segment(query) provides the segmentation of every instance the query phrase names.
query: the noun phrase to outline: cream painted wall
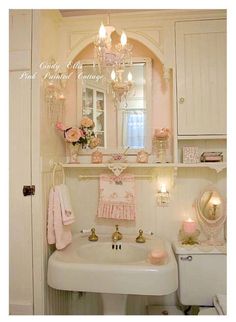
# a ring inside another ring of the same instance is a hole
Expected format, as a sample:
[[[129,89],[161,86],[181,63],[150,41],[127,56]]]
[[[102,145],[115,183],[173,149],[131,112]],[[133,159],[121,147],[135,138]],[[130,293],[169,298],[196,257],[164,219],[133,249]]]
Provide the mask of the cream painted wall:
[[[49,63],[52,57],[58,62],[59,38],[60,40],[59,33],[58,18],[55,11],[41,10],[40,23],[40,54],[41,62]],[[51,122],[49,116],[49,112],[45,103],[44,94],[44,83],[42,79],[41,84],[41,156],[46,157],[60,157],[64,156],[65,152],[65,145],[62,139],[58,134],[58,132],[55,128],[55,124]],[[49,71],[43,69],[39,67],[38,72],[40,77],[44,78],[42,77]]]
[[[154,231],[157,236],[169,239],[171,241],[176,240],[181,223],[185,216],[191,215],[194,219],[195,213],[192,206],[200,191],[210,184],[214,184],[225,197],[226,191],[226,171],[224,170],[218,174],[214,170],[206,169],[189,169],[179,169],[175,182],[175,185],[171,191],[171,200],[169,206],[164,208],[157,206],[155,197],[156,187],[155,181],[140,179],[136,179],[137,205],[137,219],[135,223],[119,222],[122,233],[126,234],[137,233],[138,229]],[[58,55],[60,61],[64,61],[73,54],[78,43],[83,43],[89,36],[93,37],[100,22],[100,16],[84,17],[80,19],[72,18],[63,19],[59,22],[50,16],[42,14],[44,25],[42,32],[42,46],[43,50],[42,57],[49,58],[49,54]],[[66,169],[66,182],[69,188],[76,217],[76,222],[72,228],[73,233],[77,233],[83,228],[96,227],[98,235],[103,232],[113,233],[115,221],[96,218],[96,213],[98,201],[98,179],[78,180],[78,174],[100,174],[99,170],[90,170]],[[175,16],[160,14],[160,16],[146,13],[140,20],[140,13],[130,19],[130,15],[114,15],[114,21],[119,26],[125,26],[133,32],[149,39],[150,43],[154,43],[159,52],[164,56],[170,67],[174,68],[174,38],[173,29]],[[134,52],[136,56],[150,56],[153,60],[153,122],[149,125],[153,128],[158,127],[171,127],[175,121],[174,107],[172,103],[173,87],[172,81],[165,83],[163,79],[162,62],[147,48],[136,40],[131,40],[135,47]],[[52,128],[48,128],[45,110],[41,118],[42,134],[42,155],[46,163],[50,156],[56,158],[64,153],[64,144],[62,139]],[[75,80],[72,76],[68,83],[66,95],[66,114],[65,121],[67,125],[76,124],[77,117],[76,110],[76,91]],[[172,304],[176,303],[175,295],[160,298],[152,297],[147,300],[133,297],[129,307],[135,307],[134,314],[143,313],[147,303],[153,304],[163,303]],[[46,223],[47,193],[50,187],[50,169],[46,165],[43,173],[45,181],[44,191],[45,225]],[[90,45],[85,50],[75,54],[72,58],[83,59],[92,58]],[[54,293],[54,300],[50,302],[55,304],[55,313],[59,312],[57,305],[60,301],[59,295]],[[178,19],[190,19],[194,13],[181,13]],[[141,170],[133,170],[128,172],[143,174]],[[167,41],[163,44],[164,35],[170,36]],[[65,295],[64,306],[69,305],[66,299],[66,291]],[[137,308],[137,303],[142,303],[142,309]],[[206,18],[210,18],[212,14],[205,14]],[[88,31],[88,18],[91,23]],[[202,16],[199,12],[194,18]],[[167,33],[162,32],[168,29]]]
[[[115,223],[120,224],[120,230],[125,234],[136,234],[140,228],[146,231],[153,231],[158,236],[173,241],[178,239],[178,232],[181,226],[183,220],[189,217],[195,218],[195,209],[192,207],[197,197],[198,198],[201,191],[212,184],[217,187],[224,197],[226,193],[225,189],[226,179],[224,170],[218,174],[214,170],[206,169],[181,169],[179,168],[174,187],[170,190],[171,198],[170,204],[166,207],[158,207],[156,200],[156,180],[136,179],[135,183],[136,187],[137,211],[137,217],[135,222],[121,221],[102,219],[96,217],[98,202],[98,197],[99,179],[87,179],[79,180],[78,175],[82,173],[75,169],[66,169],[66,181],[70,190],[73,205],[76,216],[76,223],[73,224],[73,232],[77,233],[82,229],[88,229],[92,227],[96,227],[98,233],[113,233]],[[145,173],[140,170],[130,170],[127,172],[136,174]]]

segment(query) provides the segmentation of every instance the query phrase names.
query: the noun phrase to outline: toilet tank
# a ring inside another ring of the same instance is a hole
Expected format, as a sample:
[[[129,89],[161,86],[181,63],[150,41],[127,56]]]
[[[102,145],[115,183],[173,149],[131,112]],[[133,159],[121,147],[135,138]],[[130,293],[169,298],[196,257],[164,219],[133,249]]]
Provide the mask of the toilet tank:
[[[179,284],[178,291],[179,301],[184,305],[211,306],[213,305],[212,299],[215,294],[226,294],[226,271],[227,273],[226,264],[227,264],[226,247],[218,247],[221,249],[205,246],[206,247],[192,246],[184,246],[179,243],[175,243],[173,247],[178,265]]]

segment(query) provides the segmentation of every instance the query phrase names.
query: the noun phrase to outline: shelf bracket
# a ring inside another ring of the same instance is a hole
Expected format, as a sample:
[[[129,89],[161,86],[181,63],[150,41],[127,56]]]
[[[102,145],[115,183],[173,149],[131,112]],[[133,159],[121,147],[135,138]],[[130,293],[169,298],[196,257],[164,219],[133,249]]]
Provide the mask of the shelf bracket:
[[[124,164],[118,163],[110,163],[112,164],[108,164],[108,169],[112,171],[115,176],[119,176],[128,166]]]
[[[216,164],[214,164],[208,165],[209,168],[214,170],[218,173],[219,173],[224,169],[226,168],[225,164],[220,164],[220,162]]]

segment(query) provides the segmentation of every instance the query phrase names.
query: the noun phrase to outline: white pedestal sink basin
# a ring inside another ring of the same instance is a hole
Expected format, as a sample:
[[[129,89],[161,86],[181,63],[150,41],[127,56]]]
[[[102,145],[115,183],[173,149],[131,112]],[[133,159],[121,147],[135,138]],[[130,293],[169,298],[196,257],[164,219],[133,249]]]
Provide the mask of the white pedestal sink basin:
[[[169,242],[151,237],[143,244],[139,244],[135,242],[135,237],[125,237],[117,243],[113,243],[110,236],[99,236],[98,242],[91,242],[87,240],[87,237],[78,235],[73,237],[73,242],[65,249],[60,251],[56,251],[50,256],[48,264],[48,285],[56,289],[65,290],[103,293],[103,300],[107,299],[107,293],[113,294],[119,294],[116,302],[123,306],[123,309],[119,308],[120,314],[125,314],[124,305],[127,294],[152,295],[166,295],[175,291],[178,287],[177,264]],[[153,250],[164,250],[168,255],[164,264],[160,265],[154,265],[149,262],[148,255]],[[110,305],[104,303],[105,314],[119,314],[113,307],[112,312],[107,311]]]

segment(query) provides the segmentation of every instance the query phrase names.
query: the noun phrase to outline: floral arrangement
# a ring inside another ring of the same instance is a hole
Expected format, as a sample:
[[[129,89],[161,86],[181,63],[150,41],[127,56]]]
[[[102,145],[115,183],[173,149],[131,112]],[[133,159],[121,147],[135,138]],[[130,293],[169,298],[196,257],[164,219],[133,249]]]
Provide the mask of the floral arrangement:
[[[155,129],[154,135],[153,139],[156,140],[167,140],[169,138],[170,134],[170,130],[167,128],[163,128],[159,129]]]
[[[70,127],[66,128],[61,122],[57,122],[56,127],[56,128],[64,133],[64,136],[65,140],[75,146],[76,145],[81,144],[82,148],[86,148],[88,147],[92,149],[98,146],[100,142],[100,140],[95,134],[93,128],[94,130],[94,121],[87,117],[83,117],[80,123],[80,127]]]

